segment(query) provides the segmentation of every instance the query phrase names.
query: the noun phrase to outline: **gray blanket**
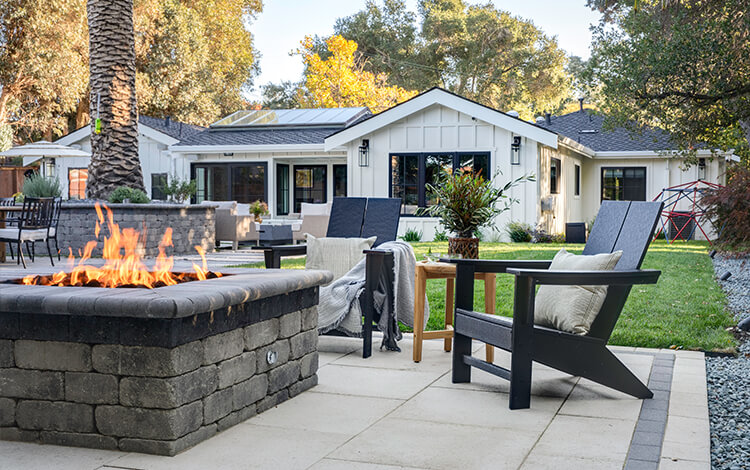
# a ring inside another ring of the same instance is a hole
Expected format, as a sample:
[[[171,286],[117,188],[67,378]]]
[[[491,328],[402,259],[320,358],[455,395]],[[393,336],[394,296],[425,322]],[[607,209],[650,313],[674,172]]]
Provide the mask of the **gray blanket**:
[[[382,286],[374,293],[375,313],[379,330],[384,333],[382,346],[392,350],[399,350],[396,341],[402,339],[398,325],[399,321],[413,328],[414,292],[414,276],[416,259],[410,244],[400,241],[394,241],[379,245],[378,249],[394,252],[394,283],[393,287],[395,304],[389,307],[386,294]],[[323,333],[336,329],[348,335],[362,337],[362,314],[359,299],[365,289],[366,259],[363,259],[345,275],[320,289],[318,310],[319,314],[319,331]],[[429,308],[425,298],[425,325],[429,316]]]

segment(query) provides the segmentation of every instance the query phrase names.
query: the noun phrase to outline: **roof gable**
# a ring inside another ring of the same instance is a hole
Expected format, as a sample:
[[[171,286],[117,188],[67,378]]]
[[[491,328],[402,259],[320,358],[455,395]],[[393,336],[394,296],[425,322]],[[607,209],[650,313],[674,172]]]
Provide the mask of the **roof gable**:
[[[163,119],[140,115],[138,118],[138,129],[140,133],[156,141],[165,145],[171,145],[183,139],[202,131],[203,127],[170,120],[170,121]],[[71,145],[80,141],[90,136],[91,130],[90,125],[86,125],[56,140],[55,143],[63,145]]]
[[[450,108],[491,124],[557,149],[558,138],[555,132],[522,120],[440,88],[433,88],[382,112],[362,120],[325,138],[325,150],[328,151],[364,136],[393,123],[436,104]]]

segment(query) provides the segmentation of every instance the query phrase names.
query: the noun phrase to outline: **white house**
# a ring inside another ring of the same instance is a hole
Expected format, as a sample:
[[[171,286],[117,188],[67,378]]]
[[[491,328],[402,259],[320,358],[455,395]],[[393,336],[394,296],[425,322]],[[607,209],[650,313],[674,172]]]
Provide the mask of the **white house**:
[[[498,186],[523,175],[535,174],[536,182],[526,182],[512,189],[510,196],[520,201],[496,221],[499,231],[512,220],[540,226],[551,233],[563,233],[567,222],[590,222],[603,199],[651,200],[665,187],[699,179],[723,184],[726,158],[710,158],[710,151],[698,151],[702,163],[683,171],[679,159],[666,155],[672,148],[667,134],[657,129],[643,129],[642,135],[634,136],[624,129],[603,130],[601,117],[582,109],[562,116],[547,116],[530,123],[436,87],[374,116],[365,108],[349,108],[239,111],[206,128],[146,117],[139,118],[139,149],[145,182],[151,197],[158,199],[160,187],[171,177],[197,180],[196,203],[205,200],[236,200],[244,203],[266,200],[274,217],[295,216],[302,202],[327,202],[338,196],[399,197],[404,201],[400,234],[412,227],[423,232],[423,240],[430,240],[439,228],[436,219],[417,216],[418,208],[431,204],[425,187],[442,168],[472,168],[493,177]],[[55,164],[67,195],[81,194],[82,189],[75,175],[86,168],[88,161],[61,159]],[[90,150],[88,126],[60,139],[56,142]],[[68,180],[79,184],[71,190]]]

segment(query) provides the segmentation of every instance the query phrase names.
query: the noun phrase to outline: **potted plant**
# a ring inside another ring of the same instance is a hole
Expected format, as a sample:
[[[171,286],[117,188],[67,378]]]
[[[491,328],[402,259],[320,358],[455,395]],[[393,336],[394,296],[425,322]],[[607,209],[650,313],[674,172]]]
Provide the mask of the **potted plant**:
[[[435,182],[426,186],[429,197],[437,202],[421,212],[433,217],[439,217],[443,228],[455,235],[449,238],[449,255],[474,259],[478,258],[479,239],[476,234],[480,228],[490,226],[494,228],[493,221],[498,215],[510,209],[511,205],[517,201],[506,194],[511,188],[525,181],[534,181],[533,175],[520,177],[507,183],[503,188],[496,188],[491,181],[486,179],[481,175],[468,171],[446,172],[439,175]]]
[[[262,224],[262,216],[269,213],[267,203],[263,202],[259,200],[257,200],[251,204],[250,209],[250,213],[255,216],[255,221]]]
[[[173,201],[181,204],[185,202],[189,202],[190,198],[196,194],[197,186],[196,180],[182,180],[176,176],[172,176],[169,182],[163,191],[165,195],[169,197]]]

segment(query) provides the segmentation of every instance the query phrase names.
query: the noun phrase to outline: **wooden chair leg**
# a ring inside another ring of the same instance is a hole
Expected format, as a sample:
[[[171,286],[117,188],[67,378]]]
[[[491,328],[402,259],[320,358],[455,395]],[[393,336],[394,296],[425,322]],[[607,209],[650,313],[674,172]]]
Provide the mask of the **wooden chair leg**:
[[[445,321],[446,329],[454,324],[454,308],[455,282],[453,278],[448,278],[446,281],[445,315]],[[444,349],[447,353],[451,351],[452,343],[452,338],[447,336],[444,340]]]
[[[415,271],[415,284],[414,315],[413,325],[414,331],[413,358],[413,362],[420,362],[422,354],[422,346],[424,327],[424,318],[425,298],[426,280],[424,274],[424,270],[418,266]]]
[[[493,273],[485,273],[484,276],[485,298],[485,312],[494,315],[496,312],[496,275]],[[494,348],[491,344],[486,344],[485,347],[486,362],[490,363],[494,363]]]

